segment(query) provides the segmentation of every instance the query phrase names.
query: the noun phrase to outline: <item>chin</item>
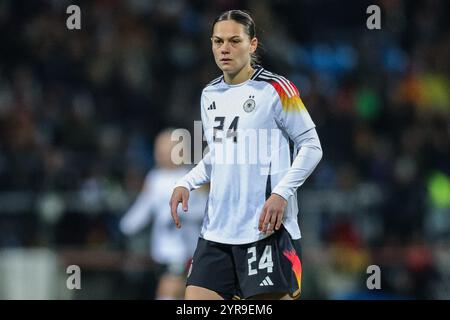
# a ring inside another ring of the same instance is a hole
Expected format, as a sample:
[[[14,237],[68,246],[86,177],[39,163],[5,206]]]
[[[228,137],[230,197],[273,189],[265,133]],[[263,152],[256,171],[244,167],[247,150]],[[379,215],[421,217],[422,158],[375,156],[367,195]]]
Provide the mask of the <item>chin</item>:
[[[227,73],[234,74],[236,72],[236,68],[230,65],[219,65],[219,67],[222,71]]]

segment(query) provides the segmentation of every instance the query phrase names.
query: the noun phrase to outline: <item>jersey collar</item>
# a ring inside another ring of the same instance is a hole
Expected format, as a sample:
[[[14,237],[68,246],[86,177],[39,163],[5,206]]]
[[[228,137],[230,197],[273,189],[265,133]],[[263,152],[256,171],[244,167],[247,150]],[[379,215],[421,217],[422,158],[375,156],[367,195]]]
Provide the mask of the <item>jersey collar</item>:
[[[254,67],[255,71],[250,79],[251,80],[253,80],[257,78],[262,71],[263,73],[264,68],[263,67],[259,65],[255,65]]]

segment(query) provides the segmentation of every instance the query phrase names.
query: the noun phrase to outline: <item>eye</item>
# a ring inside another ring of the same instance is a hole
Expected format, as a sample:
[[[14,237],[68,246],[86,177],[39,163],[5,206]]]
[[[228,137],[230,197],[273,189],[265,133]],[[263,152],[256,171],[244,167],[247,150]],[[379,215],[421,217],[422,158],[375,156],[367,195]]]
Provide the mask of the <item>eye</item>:
[[[232,43],[236,44],[241,42],[240,39],[234,39],[233,38]]]
[[[215,44],[221,44],[223,41],[219,39],[214,39],[213,42]]]

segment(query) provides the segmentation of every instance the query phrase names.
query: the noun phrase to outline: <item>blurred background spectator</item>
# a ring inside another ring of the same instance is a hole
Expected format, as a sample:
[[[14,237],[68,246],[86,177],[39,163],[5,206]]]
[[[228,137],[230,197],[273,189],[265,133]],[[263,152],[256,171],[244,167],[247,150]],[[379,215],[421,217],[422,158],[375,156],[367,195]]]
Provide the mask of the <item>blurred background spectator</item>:
[[[157,133],[168,127],[186,128],[193,133],[194,121],[200,119],[199,98],[204,85],[219,75],[210,50],[210,24],[220,12],[233,8],[247,9],[254,15],[262,47],[260,53],[264,67],[289,78],[296,84],[317,126],[325,156],[299,194],[304,253],[303,297],[311,299],[382,298],[450,299],[450,159],[449,155],[450,113],[450,57],[449,2],[444,0],[313,1],[223,0],[206,1],[188,0],[106,0],[84,1],[46,0],[22,1],[2,0],[0,7],[0,298],[154,298],[158,277],[153,263],[146,258],[148,250],[147,229],[134,236],[132,246],[119,230],[119,220],[139,193],[146,173],[155,166],[153,142]],[[71,263],[81,266],[83,290],[72,291],[65,289],[65,267]],[[75,3],[81,7],[81,30],[67,30],[66,7]],[[373,3],[381,7],[381,30],[368,30],[366,8]],[[381,290],[367,290],[367,267],[372,264],[381,266]],[[29,284],[27,276],[41,279],[31,290],[19,290]],[[40,268],[23,269],[29,262]]]
[[[168,128],[157,135],[154,150],[156,165],[147,175],[141,192],[133,204],[121,220],[119,226],[121,231],[127,235],[135,234],[149,223],[152,223],[150,242],[150,256],[158,265],[157,275],[159,279],[155,299],[162,300],[184,299],[185,277],[196,247],[200,232],[206,205],[208,194],[206,186],[190,193],[188,212],[183,212],[180,205],[178,212],[182,226],[181,229],[176,228],[171,215],[167,213],[168,204],[172,194],[173,186],[188,172],[187,168],[176,165],[172,159],[172,153],[178,142],[172,141],[172,133],[174,129]],[[189,141],[185,140],[186,148]]]

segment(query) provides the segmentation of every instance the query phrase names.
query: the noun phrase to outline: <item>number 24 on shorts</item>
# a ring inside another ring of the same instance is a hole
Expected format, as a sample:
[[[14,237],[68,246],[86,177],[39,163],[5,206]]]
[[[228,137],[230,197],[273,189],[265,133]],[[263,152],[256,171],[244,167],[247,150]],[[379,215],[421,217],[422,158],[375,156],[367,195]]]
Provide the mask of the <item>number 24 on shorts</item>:
[[[273,267],[272,250],[271,245],[266,245],[266,246],[258,264],[258,268],[259,270],[266,269],[267,269],[267,273],[272,273],[273,271]],[[250,254],[250,257],[248,259],[248,274],[249,276],[254,275],[258,273],[258,269],[254,269],[252,265],[257,260],[256,253],[256,246],[255,246],[248,248],[247,254]]]

